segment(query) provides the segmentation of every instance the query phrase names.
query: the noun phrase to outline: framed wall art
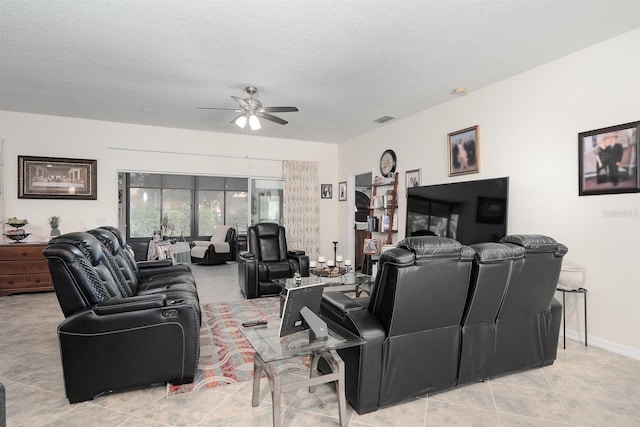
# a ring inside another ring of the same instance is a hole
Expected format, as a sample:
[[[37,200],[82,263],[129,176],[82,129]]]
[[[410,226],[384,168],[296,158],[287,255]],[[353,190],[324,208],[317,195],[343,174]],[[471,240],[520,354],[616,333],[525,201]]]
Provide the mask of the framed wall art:
[[[417,187],[421,185],[421,169],[413,169],[415,170],[410,170],[405,172],[405,179],[406,187],[409,188],[413,187]]]
[[[448,134],[448,151],[449,163],[448,168],[449,172],[449,176],[454,176],[479,172],[479,149],[478,126],[474,126],[459,131]]]
[[[18,156],[18,198],[25,199],[66,199],[97,200],[97,160],[26,156]]]
[[[638,141],[640,130],[640,121],[578,133],[579,165],[579,196],[591,195],[629,193],[640,192],[640,176],[638,172],[638,164],[640,160],[640,154],[638,150]]]
[[[324,199],[332,199],[332,184],[321,184],[321,198]]]
[[[347,199],[347,182],[341,182],[338,184],[339,194],[339,201],[346,201]]]
[[[382,240],[380,239],[365,239],[364,241],[363,254],[368,255],[380,255],[382,244]]]

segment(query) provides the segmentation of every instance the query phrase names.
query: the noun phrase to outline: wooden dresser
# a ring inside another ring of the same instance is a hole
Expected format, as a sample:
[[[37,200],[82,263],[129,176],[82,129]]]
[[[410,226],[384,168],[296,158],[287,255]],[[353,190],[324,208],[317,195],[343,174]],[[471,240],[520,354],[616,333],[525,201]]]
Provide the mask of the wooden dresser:
[[[54,290],[48,267],[48,263],[42,252],[48,243],[43,242],[41,243],[0,243],[0,297],[17,293],[47,291],[52,291]]]

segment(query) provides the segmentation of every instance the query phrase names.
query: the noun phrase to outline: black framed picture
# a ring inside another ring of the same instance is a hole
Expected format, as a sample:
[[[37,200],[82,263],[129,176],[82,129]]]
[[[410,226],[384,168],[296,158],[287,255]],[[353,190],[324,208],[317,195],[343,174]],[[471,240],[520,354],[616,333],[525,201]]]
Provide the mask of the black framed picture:
[[[449,163],[448,161],[449,176],[454,176],[475,173],[479,173],[479,139],[478,130],[479,126],[475,126],[454,132],[448,134],[448,151]]]
[[[579,196],[609,194],[629,193],[640,192],[640,177],[638,173],[638,164],[640,160],[640,154],[638,150],[638,136],[640,129],[640,121],[578,133],[579,163]]]
[[[321,184],[321,198],[324,199],[332,199],[332,184]]]
[[[339,201],[346,201],[347,199],[347,182],[345,181],[346,182],[341,182],[338,184],[339,192]]]
[[[97,160],[26,156],[18,156],[18,198],[25,199],[70,199],[97,200]]]

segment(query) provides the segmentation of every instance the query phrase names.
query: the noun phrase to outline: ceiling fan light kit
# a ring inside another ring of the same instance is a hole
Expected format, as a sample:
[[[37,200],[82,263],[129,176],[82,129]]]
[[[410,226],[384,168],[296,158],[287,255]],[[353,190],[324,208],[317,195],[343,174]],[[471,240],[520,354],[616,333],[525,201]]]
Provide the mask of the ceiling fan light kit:
[[[282,106],[270,107],[263,107],[261,102],[257,98],[258,89],[252,86],[248,86],[243,89],[250,96],[247,98],[241,98],[234,96],[230,97],[239,104],[239,108],[234,109],[228,108],[206,107],[195,107],[201,109],[232,110],[241,114],[233,119],[231,122],[244,129],[248,123],[251,130],[258,130],[262,128],[259,117],[282,125],[289,123],[287,121],[268,113],[273,112],[295,112],[299,111],[297,107]]]

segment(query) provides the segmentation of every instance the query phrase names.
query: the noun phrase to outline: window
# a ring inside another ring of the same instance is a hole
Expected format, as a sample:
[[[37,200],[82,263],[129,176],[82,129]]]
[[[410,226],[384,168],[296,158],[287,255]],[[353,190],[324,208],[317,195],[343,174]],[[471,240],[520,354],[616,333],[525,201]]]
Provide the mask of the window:
[[[214,227],[221,224],[234,225],[246,231],[248,219],[248,179],[206,176],[196,176],[138,173],[126,173],[127,192],[128,238],[146,240],[151,239],[154,230],[159,230],[161,219],[166,216],[171,227],[167,230],[168,234],[177,238],[181,236],[192,240],[198,237],[203,238],[210,236]]]
[[[263,222],[274,222],[281,225],[283,220],[282,216],[283,212],[283,180],[278,180],[257,179],[252,181],[252,211],[251,220],[252,224]]]
[[[129,221],[130,227],[128,228],[131,238],[144,237],[148,237],[153,235],[153,231],[158,229],[161,216],[161,192],[159,189],[147,188],[131,188],[129,194]]]

